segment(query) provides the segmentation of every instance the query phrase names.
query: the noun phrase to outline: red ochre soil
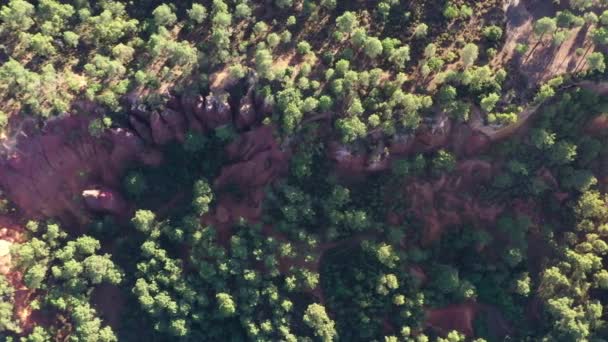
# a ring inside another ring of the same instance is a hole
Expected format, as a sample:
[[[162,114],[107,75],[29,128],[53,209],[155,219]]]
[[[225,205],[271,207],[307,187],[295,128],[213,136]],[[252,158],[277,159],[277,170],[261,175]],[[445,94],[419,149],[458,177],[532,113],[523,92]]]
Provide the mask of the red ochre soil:
[[[130,129],[106,129],[98,136],[92,136],[87,127],[95,116],[67,115],[50,121],[40,130],[26,129],[16,137],[0,160],[0,185],[26,218],[54,217],[71,226],[80,226],[89,221],[92,213],[108,213],[125,220],[132,216],[134,208],[118,191],[125,170],[136,163],[155,166],[162,164],[163,157],[159,147],[173,141],[183,141],[188,130],[205,133],[233,120],[240,129],[255,125],[224,149],[228,161],[212,184],[217,191],[229,187],[239,188],[239,195],[221,191],[212,211],[201,218],[204,223],[213,225],[218,229],[220,242],[226,243],[231,235],[232,223],[244,218],[253,223],[260,222],[265,187],[287,173],[290,153],[281,149],[274,137],[274,126],[257,125],[264,113],[256,112],[255,97],[250,93],[240,102],[235,119],[225,96],[217,95],[175,98],[170,99],[167,109],[160,112],[148,110],[134,100],[131,105]],[[413,210],[425,223],[425,241],[430,242],[437,239],[446,226],[469,220],[492,221],[499,212],[500,208],[486,207],[471,198],[461,198],[459,194],[478,179],[491,177],[491,166],[484,162],[472,160],[459,164],[456,172],[431,183],[418,181],[412,182],[404,189],[413,199]],[[483,149],[488,145],[488,141],[463,125],[454,125],[448,120],[435,125],[426,125],[409,141],[400,147],[397,141],[390,149],[401,149],[402,155],[420,151],[429,151],[444,147],[452,148],[465,157]],[[333,144],[330,149],[338,172],[367,173],[388,170],[393,157],[386,153],[373,161],[368,155],[355,155],[339,144]],[[110,325],[119,325],[119,311],[123,300],[116,288],[104,287],[95,290],[93,302]],[[29,293],[20,282],[20,275],[15,274],[19,312],[27,327],[27,305]],[[302,264],[296,260],[281,260],[281,268],[301,266],[316,270],[323,252],[335,245],[322,245],[314,252],[320,257],[312,264]],[[320,289],[315,289],[312,293],[320,302],[324,299]],[[268,233],[279,238],[278,234],[270,227]],[[417,270],[416,274],[423,275],[423,270]]]
[[[162,165],[163,157],[159,147],[173,141],[183,141],[188,130],[204,133],[230,122],[245,132],[225,148],[228,163],[213,182],[215,190],[234,187],[239,189],[239,194],[221,190],[213,210],[201,218],[203,223],[213,225],[218,229],[220,242],[227,243],[231,235],[232,223],[244,218],[253,223],[260,223],[265,187],[287,174],[290,151],[280,147],[274,136],[274,126],[259,124],[269,112],[267,104],[257,100],[251,89],[237,104],[238,108],[232,109],[225,95],[171,97],[166,109],[159,112],[147,109],[131,97],[129,122],[132,128],[113,128],[104,130],[99,136],[92,136],[88,128],[95,115],[65,115],[50,121],[40,130],[26,124],[16,137],[5,141],[0,163],[0,184],[6,195],[16,206],[23,217],[36,218],[54,217],[71,227],[81,227],[89,221],[92,213],[108,213],[125,220],[132,216],[134,208],[118,191],[125,170],[136,163],[154,166]],[[345,177],[368,174],[388,170],[395,159],[418,152],[427,152],[445,148],[454,152],[460,159],[455,171],[433,180],[408,179],[402,190],[410,202],[410,210],[423,224],[423,243],[427,245],[437,240],[445,230],[465,222],[490,228],[507,206],[535,217],[530,205],[520,202],[498,205],[484,202],[475,196],[475,187],[491,180],[497,167],[483,160],[471,159],[488,149],[491,143],[488,137],[466,125],[438,116],[433,123],[424,124],[414,135],[397,138],[385,145],[380,144],[371,152],[358,152],[337,142],[329,143],[328,156],[333,161],[336,173]],[[439,309],[429,309],[427,324],[443,332],[455,328],[467,334],[473,333],[470,322],[480,304],[468,303]],[[113,305],[105,305],[103,298],[115,296],[117,289],[104,288],[95,290],[94,302],[111,324],[117,324],[120,301]],[[10,276],[17,290],[17,309],[27,327],[29,291],[23,287],[18,273]],[[319,257],[312,265],[302,265],[296,260],[281,260],[281,268],[299,265],[315,270],[324,252],[335,245],[323,245],[315,252]],[[545,170],[536,175],[552,187],[557,187],[553,176]],[[402,214],[392,213],[386,218],[390,224],[397,225],[403,220]],[[421,267],[410,270],[424,284],[428,278]],[[587,127],[603,126],[605,118],[599,117]],[[265,232],[280,239],[279,234],[266,227]],[[315,289],[312,294],[322,301],[324,295]],[[589,134],[603,134],[602,129]],[[555,188],[556,197],[560,196],[559,188]]]

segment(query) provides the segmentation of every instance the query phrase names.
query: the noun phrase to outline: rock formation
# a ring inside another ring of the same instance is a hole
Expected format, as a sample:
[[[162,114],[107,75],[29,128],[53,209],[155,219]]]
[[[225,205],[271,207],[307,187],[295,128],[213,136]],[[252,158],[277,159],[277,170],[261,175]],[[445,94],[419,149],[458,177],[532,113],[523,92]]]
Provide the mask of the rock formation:
[[[218,229],[229,229],[232,223],[243,217],[251,222],[258,222],[261,216],[265,187],[280,177],[287,174],[289,154],[281,150],[273,136],[273,126],[261,126],[243,134],[225,148],[226,156],[230,163],[222,168],[220,175],[214,182],[215,190],[238,189],[238,191],[223,191],[217,200],[217,205],[214,211],[205,217],[204,221],[209,224],[213,224]]]
[[[139,137],[126,129],[108,129],[99,136],[93,136],[89,131],[90,117],[69,114],[48,122],[40,131],[29,135],[24,133],[17,136],[14,146],[5,149],[4,154],[0,161],[0,183],[6,194],[27,217],[34,218],[57,217],[74,224],[82,224],[88,220],[81,194],[94,183],[116,188],[120,186],[122,173],[126,167],[135,162],[150,165],[158,164],[160,158],[158,152],[146,146]]]
[[[130,128],[109,128],[98,134],[91,134],[89,127],[98,114],[86,104],[75,106],[75,110],[86,108],[95,114],[87,115],[81,113],[67,114],[48,121],[41,129],[21,130],[10,145],[6,142],[0,162],[0,185],[6,194],[27,217],[36,219],[54,217],[69,225],[80,226],[89,220],[89,211],[128,218],[131,209],[119,192],[124,171],[131,166],[139,163],[149,166],[159,166],[163,159],[159,147],[174,141],[183,142],[189,131],[205,133],[226,124],[233,123],[240,129],[246,129],[260,121],[262,112],[256,108],[253,84],[249,84],[248,92],[240,99],[238,108],[231,108],[228,93],[221,91],[207,95],[169,96],[165,108],[150,110],[133,94],[126,96]],[[263,126],[245,134],[226,150],[233,164],[225,167],[216,183],[217,188],[229,184],[243,188],[253,206],[259,209],[263,194],[262,187],[286,172],[286,156],[278,147],[272,136],[272,127]],[[224,200],[223,205],[234,206],[229,200]]]

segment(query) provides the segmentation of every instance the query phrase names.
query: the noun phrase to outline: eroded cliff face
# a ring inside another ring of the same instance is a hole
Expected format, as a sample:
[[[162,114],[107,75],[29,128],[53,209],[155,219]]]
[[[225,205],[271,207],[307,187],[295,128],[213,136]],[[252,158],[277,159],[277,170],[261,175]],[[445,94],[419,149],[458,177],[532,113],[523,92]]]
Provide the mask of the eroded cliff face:
[[[91,119],[83,115],[69,115],[64,116],[48,122],[44,128],[37,132],[20,134],[16,139],[15,146],[7,150],[0,160],[0,184],[8,197],[29,218],[57,217],[72,224],[81,224],[87,221],[86,204],[82,199],[83,191],[100,187],[105,187],[108,194],[119,188],[123,171],[130,163],[137,162],[149,165],[157,165],[161,159],[159,152],[144,145],[137,135],[126,129],[108,129],[98,137],[91,136],[88,129]],[[119,193],[114,193],[113,197],[120,197]]]
[[[347,146],[338,141],[331,141],[328,145],[327,157],[334,161],[336,170],[339,175],[349,177],[358,176],[362,177],[369,174],[390,170],[394,161],[405,156],[436,151],[440,149],[448,149],[454,152],[459,158],[466,159],[472,158],[488,150],[491,143],[490,138],[480,131],[467,124],[459,123],[440,114],[430,122],[420,126],[416,132],[408,135],[396,135],[389,141],[378,140],[371,150],[358,150],[351,146]]]
[[[106,129],[94,136],[88,127],[97,116],[80,113],[68,114],[48,121],[41,129],[30,128],[19,133],[0,159],[0,185],[7,195],[26,217],[36,219],[54,217],[71,226],[80,226],[89,221],[91,212],[109,214],[125,219],[131,217],[134,207],[127,202],[119,191],[125,170],[133,165],[160,166],[163,162],[161,147],[174,141],[183,142],[189,132],[207,133],[216,128],[231,123],[243,131],[257,124],[265,114],[256,106],[252,85],[244,96],[238,100],[236,108],[229,104],[229,95],[223,91],[205,96],[198,95],[170,97],[165,108],[161,110],[150,110],[135,97],[127,97],[130,110],[128,120],[131,127]],[[231,164],[224,167],[220,176],[215,182],[217,188],[221,188],[229,184],[243,189],[244,197],[235,202],[235,198],[220,198],[218,211],[223,212],[228,208],[247,204],[242,216],[248,219],[255,215],[245,213],[250,207],[259,210],[262,197],[261,188],[286,172],[287,155],[280,150],[272,135],[272,126],[260,126],[240,136],[226,151]],[[91,105],[78,108],[91,110]]]
[[[272,111],[266,102],[257,99],[251,84],[242,97],[236,100],[218,88],[206,96],[199,95],[169,96],[166,106],[159,110],[149,109],[135,96],[128,96],[128,127],[106,129],[94,136],[88,127],[98,115],[68,114],[50,121],[40,129],[27,129],[17,136],[12,146],[7,146],[0,160],[0,185],[7,195],[27,218],[39,219],[52,217],[60,220],[70,228],[81,229],[96,213],[109,214],[125,222],[132,216],[135,208],[120,192],[124,172],[134,165],[161,166],[164,161],[162,147],[173,142],[183,143],[191,132],[206,134],[223,125],[231,124],[242,133],[223,150],[227,161],[212,184],[217,195],[213,209],[201,218],[202,222],[217,229],[219,243],[228,243],[234,225],[241,217],[252,223],[260,223],[266,186],[288,174],[290,151],[277,142],[275,126],[260,123]],[[360,153],[337,142],[328,143],[328,157],[332,159],[337,173],[344,176],[364,175],[389,170],[395,158],[410,154],[448,148],[464,159],[454,172],[432,181],[410,180],[403,190],[411,200],[410,210],[424,225],[424,244],[435,242],[448,227],[466,222],[491,225],[504,208],[487,204],[468,194],[475,185],[490,180],[495,168],[487,162],[468,159],[484,151],[489,145],[489,138],[465,124],[455,123],[444,117],[440,117],[432,123],[423,125],[416,133],[379,144],[370,152]],[[441,326],[443,310],[429,312],[429,326]],[[299,265],[316,270],[324,252],[335,245],[319,246],[317,263]],[[311,293],[323,303],[323,292],[318,288]],[[263,229],[270,236],[281,237],[269,226]],[[467,334],[470,330],[470,324],[464,323],[457,327]],[[301,261],[281,262],[283,268]],[[403,218],[392,217],[393,225]],[[24,297],[22,308],[27,308],[27,298]],[[417,273],[426,276],[423,269],[417,268]],[[467,315],[473,315],[467,306]]]
[[[96,214],[109,214],[124,223],[131,218],[136,208],[121,192],[125,171],[134,166],[162,167],[164,161],[163,146],[176,141],[183,143],[190,132],[206,134],[219,127],[229,124],[244,132],[225,148],[227,163],[213,182],[214,189],[220,194],[212,211],[201,218],[205,224],[212,224],[229,239],[231,225],[242,217],[254,223],[260,219],[265,186],[285,175],[288,169],[289,154],[280,148],[274,136],[275,127],[260,124],[261,119],[268,114],[268,107],[262,100],[257,103],[251,85],[244,95],[231,105],[227,93],[219,91],[208,95],[170,96],[163,110],[150,110],[136,97],[128,97],[128,127],[105,129],[101,131],[90,130],[91,122],[101,117],[93,104],[84,102],[76,104],[73,112],[50,120],[42,127],[38,127],[32,122],[23,122],[15,138],[4,141],[0,157],[0,186],[6,196],[19,210],[19,215],[25,219],[59,219],[67,229],[84,234],[86,225]],[[0,273],[6,275],[15,290],[15,316],[20,319],[22,330],[29,331],[33,322],[45,318],[28,308],[32,291],[24,286],[21,273],[13,270],[9,249],[12,244],[18,242],[21,229],[14,225],[3,224],[0,230]],[[116,288],[96,289],[96,298],[107,292],[114,293]],[[104,312],[117,310],[106,310],[102,300],[95,305]],[[223,191],[228,187],[238,189],[238,193]],[[118,317],[110,316],[110,323],[117,324]]]
[[[274,130],[272,126],[260,126],[242,135],[226,147],[225,152],[230,163],[222,168],[220,174],[214,182],[214,189],[221,190],[231,187],[238,189],[238,193],[222,191],[217,200],[215,208],[208,214],[203,217],[204,223],[212,225],[226,236],[226,231],[230,231],[232,224],[242,218],[252,223],[259,223],[262,213],[262,204],[265,194],[265,187],[279,178],[287,175],[288,168],[289,154],[280,149],[273,135]]]

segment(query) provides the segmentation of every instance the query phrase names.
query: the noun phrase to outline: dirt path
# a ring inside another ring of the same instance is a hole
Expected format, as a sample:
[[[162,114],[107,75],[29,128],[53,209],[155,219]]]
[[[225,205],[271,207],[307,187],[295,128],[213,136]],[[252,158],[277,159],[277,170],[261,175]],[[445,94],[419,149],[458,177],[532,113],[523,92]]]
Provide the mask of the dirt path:
[[[474,130],[480,132],[489,137],[491,141],[498,141],[510,137],[522,128],[530,123],[535,114],[539,112],[541,105],[531,105],[518,114],[518,120],[514,123],[503,127],[499,127],[487,125],[484,122],[481,109],[474,105],[469,126]],[[558,90],[558,94],[574,87],[578,87],[586,89],[604,96],[608,96],[608,81],[597,83],[590,81],[582,81]]]
[[[541,105],[534,105],[527,108],[518,114],[518,119],[515,123],[501,127],[485,124],[481,109],[475,105],[472,108],[471,120],[469,126],[475,131],[480,132],[489,137],[491,141],[498,141],[510,137],[519,130],[522,126],[526,125],[538,110]]]

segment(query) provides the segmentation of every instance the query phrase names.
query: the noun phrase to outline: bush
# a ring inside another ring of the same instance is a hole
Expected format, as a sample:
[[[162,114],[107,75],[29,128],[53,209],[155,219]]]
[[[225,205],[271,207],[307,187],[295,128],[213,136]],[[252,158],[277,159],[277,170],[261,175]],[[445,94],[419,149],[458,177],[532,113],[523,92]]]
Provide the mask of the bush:
[[[485,38],[493,42],[500,40],[503,34],[503,30],[499,27],[494,25],[490,25],[492,26],[485,27],[483,31],[483,34]]]

